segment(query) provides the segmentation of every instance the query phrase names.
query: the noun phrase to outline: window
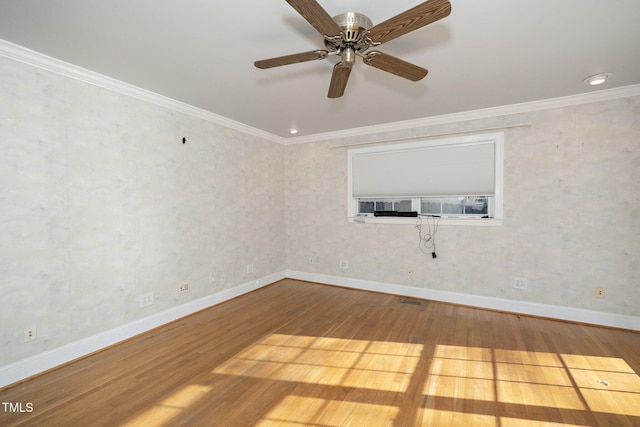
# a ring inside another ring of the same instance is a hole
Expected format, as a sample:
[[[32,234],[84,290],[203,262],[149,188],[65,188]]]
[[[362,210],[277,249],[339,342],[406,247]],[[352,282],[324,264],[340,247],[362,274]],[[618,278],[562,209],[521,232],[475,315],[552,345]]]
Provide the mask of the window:
[[[414,211],[421,215],[436,215],[444,218],[497,224],[502,217],[503,133],[481,135],[350,149],[348,153],[348,215],[351,221],[364,219],[368,222],[408,222],[404,217],[390,219],[374,218],[374,211],[394,211],[403,212]]]
[[[443,216],[462,216],[467,217],[472,216],[476,217],[489,216],[489,202],[492,196],[462,196],[458,197],[436,198],[421,198],[421,203],[419,212],[423,214]]]
[[[358,199],[358,213],[363,214],[372,214],[376,211],[392,211],[407,212],[412,211],[413,204],[411,199]]]

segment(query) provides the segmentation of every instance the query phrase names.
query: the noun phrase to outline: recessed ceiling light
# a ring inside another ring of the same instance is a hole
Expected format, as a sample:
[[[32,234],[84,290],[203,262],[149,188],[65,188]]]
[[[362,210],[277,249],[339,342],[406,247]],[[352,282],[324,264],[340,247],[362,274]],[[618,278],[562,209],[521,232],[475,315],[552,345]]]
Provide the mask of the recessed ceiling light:
[[[292,127],[289,129],[289,133],[293,135],[298,133],[298,129],[296,127]]]
[[[594,86],[599,85],[603,83],[614,74],[610,73],[601,73],[599,74],[593,75],[588,77],[583,80],[583,83]]]

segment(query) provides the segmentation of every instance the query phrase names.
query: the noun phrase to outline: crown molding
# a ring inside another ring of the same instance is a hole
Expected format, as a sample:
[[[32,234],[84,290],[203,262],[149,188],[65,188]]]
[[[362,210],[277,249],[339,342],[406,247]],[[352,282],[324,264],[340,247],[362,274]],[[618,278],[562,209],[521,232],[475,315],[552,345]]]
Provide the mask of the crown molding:
[[[629,97],[640,96],[640,84],[632,85],[567,96],[522,103],[469,111],[396,122],[324,133],[289,138],[285,139],[285,144],[289,145],[356,137],[438,125],[448,124],[515,114],[565,107]]]
[[[225,117],[190,105],[156,93],[71,64],[23,47],[4,40],[0,39],[0,56],[9,59],[36,67],[51,72],[128,96],[178,112],[264,139],[281,144],[285,143],[285,139],[271,133],[252,127]]]
[[[296,137],[284,138],[274,134],[176,100],[62,61],[4,40],[0,39],[0,56],[20,62],[144,101],[273,142],[284,145],[299,144],[347,138],[453,123],[570,106],[636,96],[640,96],[640,84],[596,91],[568,96],[489,108],[389,123]]]

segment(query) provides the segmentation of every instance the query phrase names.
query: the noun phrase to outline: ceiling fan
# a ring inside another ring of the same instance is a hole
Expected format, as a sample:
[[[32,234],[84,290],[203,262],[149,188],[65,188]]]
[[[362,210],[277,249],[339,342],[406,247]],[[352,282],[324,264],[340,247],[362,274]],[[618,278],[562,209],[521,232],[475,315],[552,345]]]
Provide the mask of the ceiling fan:
[[[257,61],[253,64],[258,68],[264,69],[308,61],[325,59],[329,56],[338,55],[342,59],[334,66],[328,93],[328,98],[337,98],[343,96],[356,56],[360,56],[365,64],[413,81],[417,81],[425,77],[428,71],[423,68],[387,54],[374,50],[366,52],[370,47],[375,47],[448,16],[452,10],[449,0],[428,0],[375,26],[367,16],[353,12],[343,13],[332,18],[315,0],[285,0],[324,37],[325,49],[316,50]]]

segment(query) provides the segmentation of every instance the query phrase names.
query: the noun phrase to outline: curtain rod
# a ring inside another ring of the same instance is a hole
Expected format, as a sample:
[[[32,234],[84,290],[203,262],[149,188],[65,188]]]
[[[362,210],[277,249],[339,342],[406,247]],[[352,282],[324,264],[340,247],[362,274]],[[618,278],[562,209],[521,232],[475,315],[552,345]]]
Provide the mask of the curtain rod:
[[[437,137],[442,136],[489,131],[522,127],[530,127],[532,123],[521,123],[517,124],[495,127],[484,128],[462,131],[458,131],[424,135],[415,136],[400,138],[395,138],[365,142],[357,143],[334,145],[330,146],[331,149],[338,148],[343,148],[357,146],[370,145],[388,142],[397,142],[416,139]]]

